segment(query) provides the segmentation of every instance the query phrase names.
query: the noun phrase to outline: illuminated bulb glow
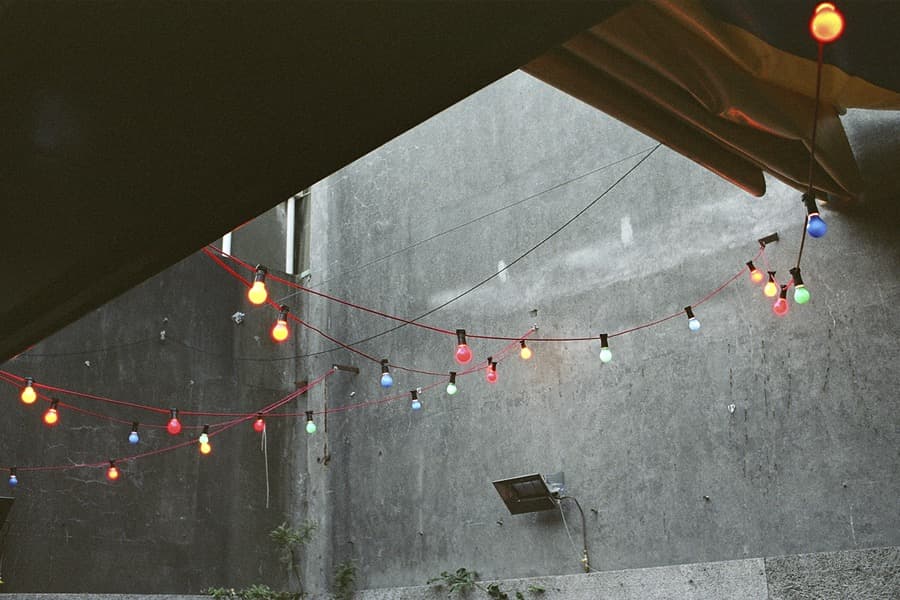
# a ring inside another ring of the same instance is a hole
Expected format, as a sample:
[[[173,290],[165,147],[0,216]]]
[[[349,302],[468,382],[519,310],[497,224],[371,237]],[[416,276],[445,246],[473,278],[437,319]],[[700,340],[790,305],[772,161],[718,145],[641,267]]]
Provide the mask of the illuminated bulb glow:
[[[829,43],[838,39],[842,34],[844,27],[844,19],[842,14],[836,8],[834,4],[827,2],[823,2],[816,6],[810,21],[809,26],[812,37],[819,43]]]
[[[755,266],[751,260],[746,263],[749,270],[750,279],[752,283],[761,283],[765,277],[763,273],[757,268]]]
[[[778,293],[778,286],[775,279],[775,271],[768,271],[768,280],[763,288],[763,292],[765,296],[770,297],[775,297]]]
[[[58,400],[53,400],[49,409],[44,413],[43,420],[45,424],[52,427],[58,424],[59,419],[58,410],[57,412]]]
[[[695,316],[692,310],[692,306],[686,306],[684,310],[688,318],[688,326],[691,331],[695,332],[699,330],[701,326],[700,322]]]
[[[472,359],[472,353],[466,342],[466,334],[464,329],[457,329],[456,332],[458,340],[458,344],[455,353],[455,359],[458,364],[463,365],[468,364]]]
[[[388,359],[382,359],[381,363],[382,375],[381,373],[380,383],[381,387],[386,388],[391,388],[394,382],[393,378],[389,371],[389,363]]]
[[[452,371],[449,374],[449,381],[446,387],[446,391],[448,395],[455,395],[458,390],[456,383],[456,377],[457,373]]]
[[[306,430],[308,434],[313,434],[317,431],[317,427],[313,419],[313,411],[306,411],[306,415],[307,421],[306,426]]]
[[[211,444],[207,442],[203,442],[205,443],[200,443],[199,448],[200,453],[204,455],[207,455],[211,453]]]
[[[486,382],[493,384],[497,382],[498,378],[496,367],[497,367],[497,363],[492,360],[492,357],[488,357],[487,362],[488,365],[486,371]]]
[[[168,433],[172,435],[176,435],[181,432],[182,426],[177,416],[178,412],[177,409],[170,409],[170,419],[167,424],[167,429]]]
[[[138,432],[138,426],[139,426],[138,422],[133,422],[132,429],[128,436],[128,440],[130,444],[135,444],[139,443],[140,438]]]
[[[600,353],[600,359],[602,363],[609,363],[612,359],[612,355],[611,351],[608,346],[608,334],[605,333],[600,335],[601,348]]]
[[[118,479],[120,475],[120,473],[114,462],[110,460],[110,465],[107,470],[106,475],[110,481],[114,481]]]
[[[422,406],[421,402],[418,398],[418,394],[417,390],[413,390],[410,392],[411,396],[411,409],[415,411],[420,410]]]
[[[202,432],[198,438],[198,441],[201,445],[209,443],[209,425],[204,425]]]
[[[280,314],[271,331],[271,336],[275,342],[284,342],[289,336],[289,328],[287,322],[287,315],[290,309],[285,305],[280,306]]]
[[[520,349],[519,356],[524,360],[529,360],[533,355],[532,351],[526,344],[525,340],[520,340]]]
[[[35,391],[33,386],[34,380],[30,377],[26,377],[25,381],[25,385],[20,395],[20,399],[24,404],[29,405],[33,404],[37,400],[37,395]]]
[[[778,316],[783,316],[788,313],[789,307],[788,302],[786,298],[787,292],[787,286],[782,286],[780,294],[778,298],[773,305],[772,309],[774,313]]]
[[[260,305],[266,301],[268,297],[265,281],[267,269],[261,265],[257,265],[253,283],[247,294],[249,301],[256,305]]]
[[[9,486],[14,487],[18,484],[18,480],[15,467],[11,467],[10,470],[9,481]]]
[[[264,431],[266,426],[265,425],[265,421],[261,415],[257,415],[257,419],[254,421],[253,426],[254,431],[260,433]]]

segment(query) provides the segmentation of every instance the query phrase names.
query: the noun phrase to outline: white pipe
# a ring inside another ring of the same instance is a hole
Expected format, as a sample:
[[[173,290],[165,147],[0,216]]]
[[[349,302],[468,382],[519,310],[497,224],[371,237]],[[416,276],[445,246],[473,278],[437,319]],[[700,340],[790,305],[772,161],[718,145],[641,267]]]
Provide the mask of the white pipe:
[[[222,241],[222,249],[223,253],[231,255],[232,245],[232,233],[228,232],[223,236]]]
[[[285,268],[285,272],[292,275],[294,271],[295,253],[294,249],[295,241],[295,224],[296,220],[295,213],[295,197],[293,196],[287,200],[286,209],[286,222],[285,241],[286,247]]]

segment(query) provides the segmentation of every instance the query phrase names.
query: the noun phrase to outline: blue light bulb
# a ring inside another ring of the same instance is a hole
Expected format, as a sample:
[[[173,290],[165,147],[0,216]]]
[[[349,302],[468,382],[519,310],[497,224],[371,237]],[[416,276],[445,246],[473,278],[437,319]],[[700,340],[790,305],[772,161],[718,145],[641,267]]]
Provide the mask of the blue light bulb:
[[[388,372],[384,372],[381,377],[380,382],[381,387],[388,388],[392,387],[393,383],[393,376]]]
[[[136,430],[129,433],[128,439],[129,443],[133,444],[137,444],[139,441],[139,436]]]
[[[823,219],[816,213],[808,215],[807,230],[808,234],[812,237],[817,238],[823,237],[827,231],[827,225]]]
[[[15,474],[11,474],[9,478],[9,484],[12,488],[13,487],[17,486],[18,482],[17,476]]]
[[[422,406],[421,402],[417,399],[414,399],[411,404],[411,409],[414,410],[420,410]]]
[[[689,328],[692,331],[697,331],[699,330],[701,326],[700,322],[697,318],[693,317],[691,317],[688,322]]]

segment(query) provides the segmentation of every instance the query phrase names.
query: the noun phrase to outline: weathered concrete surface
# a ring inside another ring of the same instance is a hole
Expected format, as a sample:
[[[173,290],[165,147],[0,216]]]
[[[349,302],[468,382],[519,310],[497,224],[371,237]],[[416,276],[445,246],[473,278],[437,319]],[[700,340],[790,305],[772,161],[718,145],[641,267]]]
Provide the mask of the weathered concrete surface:
[[[683,317],[612,339],[613,363],[600,364],[597,343],[532,344],[536,355],[527,364],[513,355],[499,365],[500,383],[489,386],[479,372],[462,378],[458,395],[448,398],[440,385],[422,394],[423,410],[414,414],[405,399],[330,416],[322,500],[329,511],[332,563],[355,559],[364,588],[416,585],[453,566],[467,565],[488,577],[575,573],[579,566],[558,513],[509,516],[490,481],[531,472],[565,471],[570,492],[585,506],[589,543],[596,568],[611,570],[899,544],[900,540],[899,371],[892,367],[900,350],[899,205],[898,199],[843,212],[823,209],[829,235],[806,243],[802,267],[813,300],[779,320],[759,288],[742,278],[696,309],[703,328],[692,335]],[[312,188],[311,286],[407,318],[429,312],[514,261],[598,197],[654,146],[653,141],[519,72],[503,79]],[[782,240],[768,247],[767,260],[783,284],[796,260],[805,214],[797,192],[771,180],[766,198],[753,198],[663,147],[572,224],[500,275],[423,320],[432,326],[514,336],[538,323],[537,337],[569,337],[621,331],[694,304],[743,267],[758,249],[756,239],[777,230]],[[378,388],[379,366],[306,332],[302,345],[312,353],[303,368],[316,374],[333,361],[358,365],[361,375],[329,380],[327,401],[332,408],[439,383],[439,378],[396,370],[393,390]],[[406,326],[358,345],[360,350],[393,363],[441,373],[456,369],[451,337]],[[310,297],[308,319],[345,343],[386,332],[397,324]],[[504,343],[470,339],[477,365],[501,349]],[[315,589],[326,590],[330,569],[308,575]],[[569,526],[578,528],[578,513],[566,507]]]
[[[758,559],[750,559],[571,575],[501,580],[501,589],[508,592],[520,591],[528,598],[546,600],[756,600],[848,599],[885,600],[900,597],[900,548],[892,547]],[[64,594],[7,594],[9,600],[209,600],[208,596]],[[426,586],[364,590],[356,593],[355,600],[445,600],[447,590]],[[309,600],[331,600],[329,594],[316,594]],[[537,594],[528,592],[529,585],[543,588],[544,592]],[[474,599],[488,596],[476,590],[467,597]]]
[[[783,557],[767,558],[765,562],[770,600],[809,600],[827,598],[880,600],[889,600],[900,598],[900,547],[890,547],[862,551],[821,553]]]

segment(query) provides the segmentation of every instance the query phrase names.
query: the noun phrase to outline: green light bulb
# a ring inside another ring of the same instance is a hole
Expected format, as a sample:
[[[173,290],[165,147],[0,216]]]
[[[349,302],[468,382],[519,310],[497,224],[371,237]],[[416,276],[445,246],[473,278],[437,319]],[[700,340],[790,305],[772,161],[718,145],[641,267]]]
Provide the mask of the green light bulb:
[[[316,432],[317,428],[316,424],[312,421],[308,421],[306,425],[306,429],[307,433],[312,434]]]
[[[446,387],[446,391],[448,395],[455,395],[458,390],[457,385],[451,382]]]
[[[807,303],[810,299],[810,293],[806,287],[802,284],[795,287],[794,295],[794,299],[797,304],[803,304]]]

